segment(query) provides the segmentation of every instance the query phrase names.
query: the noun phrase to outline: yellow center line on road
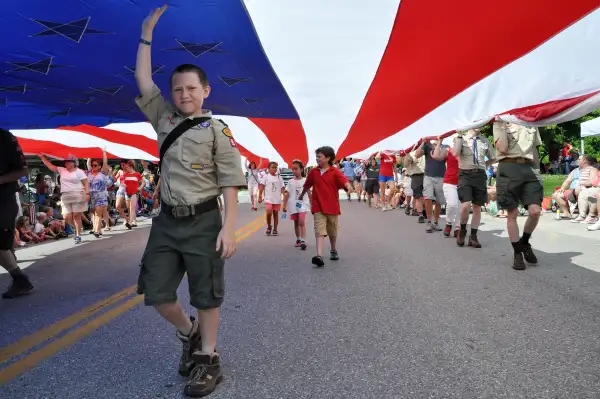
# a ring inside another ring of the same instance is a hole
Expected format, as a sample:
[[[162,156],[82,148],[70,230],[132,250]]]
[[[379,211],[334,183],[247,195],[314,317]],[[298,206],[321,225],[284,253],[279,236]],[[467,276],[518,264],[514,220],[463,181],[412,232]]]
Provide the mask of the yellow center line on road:
[[[133,294],[136,290],[136,284],[125,289],[82,310],[56,322],[51,325],[23,338],[20,340],[0,350],[0,363],[3,363],[16,356],[36,346],[70,328],[108,307]]]
[[[106,312],[92,319],[85,324],[73,331],[37,350],[0,371],[0,387],[65,348],[73,344],[137,305],[143,301],[143,295],[137,295]],[[137,285],[133,285],[115,294],[30,335],[0,350],[0,364],[17,356],[73,327],[82,321],[88,319],[96,314],[128,297],[136,292]],[[239,242],[245,239],[258,230],[264,225],[264,217],[261,216],[236,231],[236,241]]]

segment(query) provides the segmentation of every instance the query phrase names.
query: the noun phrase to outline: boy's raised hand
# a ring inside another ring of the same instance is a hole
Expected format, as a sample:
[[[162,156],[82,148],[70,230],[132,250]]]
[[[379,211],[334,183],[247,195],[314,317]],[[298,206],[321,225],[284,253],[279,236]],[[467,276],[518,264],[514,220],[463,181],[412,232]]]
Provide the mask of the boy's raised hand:
[[[148,16],[144,20],[142,26],[142,34],[152,34],[153,30],[159,19],[169,6],[165,4],[162,7],[152,10]]]

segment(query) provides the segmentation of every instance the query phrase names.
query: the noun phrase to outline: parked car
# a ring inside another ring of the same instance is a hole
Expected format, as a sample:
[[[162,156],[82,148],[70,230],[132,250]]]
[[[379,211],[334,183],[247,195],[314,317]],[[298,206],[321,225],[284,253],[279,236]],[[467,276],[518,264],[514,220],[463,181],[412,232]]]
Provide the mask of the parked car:
[[[291,169],[289,168],[280,168],[279,174],[283,179],[285,184],[287,185],[287,182],[293,178],[293,173]]]

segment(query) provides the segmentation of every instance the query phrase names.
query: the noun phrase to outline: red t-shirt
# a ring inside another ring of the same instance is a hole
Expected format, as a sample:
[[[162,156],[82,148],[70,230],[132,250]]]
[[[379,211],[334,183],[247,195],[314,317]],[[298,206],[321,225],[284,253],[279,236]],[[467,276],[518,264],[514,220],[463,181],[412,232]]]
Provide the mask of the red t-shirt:
[[[381,153],[380,158],[380,175],[383,176],[389,177],[393,177],[393,170],[395,162],[395,157],[393,157],[383,153]]]
[[[568,144],[564,146],[562,150],[562,155],[563,157],[567,157],[571,156],[570,152],[571,152],[573,146],[570,144]]]
[[[341,214],[339,198],[339,190],[345,187],[348,180],[338,168],[330,167],[321,174],[321,169],[317,168],[312,169],[308,175],[304,184],[304,188],[308,189],[312,188],[312,194],[311,213],[321,213],[329,215],[337,215]]]
[[[131,172],[133,173],[125,173],[124,176],[124,180],[126,188],[126,193],[129,197],[130,196],[137,193],[139,188],[139,183],[142,179],[142,175],[140,173],[136,172]]]
[[[444,175],[443,182],[449,184],[458,185],[458,172],[459,174],[458,159],[453,156],[449,149],[448,150],[446,162],[446,171]]]

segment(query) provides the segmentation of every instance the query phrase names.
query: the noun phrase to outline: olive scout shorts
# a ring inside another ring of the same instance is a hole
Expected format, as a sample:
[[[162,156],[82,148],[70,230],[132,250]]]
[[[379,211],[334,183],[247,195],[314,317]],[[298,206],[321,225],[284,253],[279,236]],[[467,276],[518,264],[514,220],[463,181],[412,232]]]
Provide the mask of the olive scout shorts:
[[[221,214],[218,208],[203,213],[178,219],[162,211],[153,221],[150,234],[142,260],[138,283],[138,294],[145,294],[145,305],[152,306],[175,302],[177,298],[177,290],[186,272],[189,286],[190,304],[197,309],[208,309],[217,308],[222,304],[224,296],[224,262],[219,251],[216,251],[216,241],[222,226]]]

